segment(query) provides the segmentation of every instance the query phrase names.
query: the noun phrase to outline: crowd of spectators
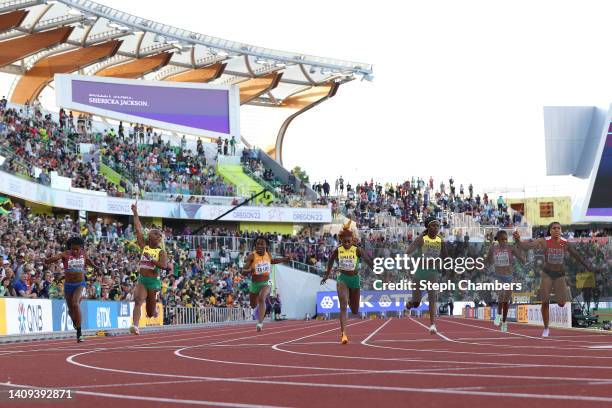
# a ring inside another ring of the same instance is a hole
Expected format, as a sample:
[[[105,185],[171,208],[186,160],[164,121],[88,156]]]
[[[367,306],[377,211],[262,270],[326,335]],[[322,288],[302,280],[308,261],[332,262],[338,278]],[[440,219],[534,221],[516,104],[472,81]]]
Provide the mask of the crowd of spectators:
[[[79,234],[85,238],[88,255],[102,268],[87,273],[86,299],[133,301],[139,254],[134,238],[133,226],[109,219],[94,219],[80,225],[68,216],[34,215],[29,208],[16,204],[7,215],[0,216],[0,296],[14,296],[61,299],[63,295],[62,267],[58,264],[44,265],[43,259],[63,249],[62,245],[69,236]],[[247,254],[252,250],[255,237],[262,235],[268,239],[270,252],[279,255],[293,254],[296,262],[293,266],[318,273],[324,270],[331,253],[339,244],[337,235],[328,234],[311,235],[305,232],[295,235],[239,231],[228,228],[211,227],[193,232],[189,227],[173,228],[166,226],[163,230],[165,247],[169,254],[170,265],[167,271],[162,271],[162,287],[159,299],[167,306],[193,306],[238,307],[248,305],[247,283],[239,272],[244,265]],[[597,293],[602,297],[612,295],[609,291],[612,265],[612,246],[609,240],[590,239],[576,240],[575,245],[581,255],[602,271],[596,278]],[[391,257],[404,252],[414,237],[404,235],[391,237],[368,231],[360,235],[360,244],[371,257]],[[528,251],[526,264],[515,263],[515,280],[523,283],[525,292],[534,291],[539,285],[539,277],[543,262],[543,255],[536,251]],[[476,243],[458,239],[446,243],[451,257],[480,257],[487,253],[489,242]],[[469,279],[473,282],[490,282],[493,276],[489,267],[482,270],[472,269],[459,276],[450,271],[443,279]],[[363,270],[363,288],[371,287],[374,279],[397,281],[405,278],[402,271],[393,271],[378,275]],[[489,303],[496,301],[494,292],[445,293],[456,300],[477,300]],[[581,292],[576,289],[576,275],[585,271],[574,260],[567,260],[568,280],[575,295]],[[572,230],[567,230],[566,236],[572,236]]]
[[[428,216],[434,216],[440,220],[443,226],[448,226],[450,213],[462,213],[470,216],[482,225],[489,225],[503,227],[510,227],[522,225],[525,221],[519,212],[510,213],[507,204],[501,195],[496,199],[490,198],[486,193],[482,196],[475,194],[471,183],[466,190],[461,183],[457,189],[455,181],[452,177],[448,180],[448,187],[443,181],[435,189],[433,177],[426,181],[420,178],[413,178],[400,184],[382,183],[371,180],[360,183],[353,187],[350,183],[345,184],[341,176],[335,183],[335,192],[342,195],[346,187],[346,194],[343,208],[338,209],[344,213],[352,215],[360,227],[369,228],[383,228],[387,226],[384,219],[380,215],[390,216],[401,220],[402,224],[412,226],[421,225]],[[315,183],[315,190],[323,196],[329,196],[331,187],[327,181],[323,183]]]
[[[80,141],[79,133],[71,133],[52,119],[50,114],[44,115],[39,109],[32,107],[27,112],[6,107],[6,103],[0,103],[0,150],[7,158],[2,166],[4,170],[30,178],[36,179],[43,184],[50,185],[51,173],[55,172],[60,176],[71,178],[73,187],[106,192],[110,195],[116,195],[118,191],[117,187],[111,183],[100,173],[95,161],[88,161],[75,152],[75,143]]]
[[[151,143],[141,144],[130,143],[108,132],[104,137],[101,144],[101,153],[104,162],[121,174],[127,176],[141,191],[185,195],[214,196],[235,196],[234,190],[232,186],[224,182],[215,170],[214,163],[208,163],[205,155],[201,153],[196,154],[185,147],[171,146],[170,141],[163,142],[161,135],[154,133],[150,139]],[[201,142],[198,142],[198,150],[201,150]]]
[[[261,159],[259,159],[259,152],[255,149],[243,149],[242,153],[241,162],[245,173],[271,191],[275,196],[274,205],[279,205],[283,206],[287,205],[295,207],[322,203],[317,200],[312,201],[308,203],[303,188],[298,188],[295,186],[300,184],[293,175],[290,175],[287,182],[283,182],[276,178],[272,170],[265,167]]]
[[[0,269],[0,296],[16,296],[32,298],[52,298],[60,299],[64,297],[64,282],[61,264],[44,265],[44,259],[64,249],[61,245],[71,236],[80,234],[85,238],[87,255],[100,267],[98,271],[88,270],[86,277],[85,299],[132,301],[134,296],[134,289],[137,278],[137,267],[140,254],[135,243],[132,226],[98,220],[80,226],[69,217],[57,217],[33,214],[29,208],[22,208],[17,204],[8,215],[0,216],[0,258],[2,262]],[[162,272],[162,287],[159,298],[166,306],[191,306],[240,307],[248,305],[247,285],[238,269],[238,261],[244,262],[245,254],[235,261],[219,262],[218,254],[206,253],[200,250],[192,251],[185,242],[179,243],[169,235],[165,247],[169,254],[169,269]]]
[[[110,196],[129,197],[151,193],[154,199],[207,204],[205,196],[236,196],[237,192],[234,186],[225,182],[217,172],[215,161],[207,158],[202,140],[198,139],[195,152],[188,148],[185,135],[176,146],[151,127],[138,124],[127,126],[120,122],[117,129],[110,127],[102,131],[92,130],[92,116],[80,113],[76,116],[62,109],[59,113],[59,121],[55,121],[51,114],[44,114],[37,105],[18,108],[7,108],[5,98],[0,103],[0,151],[6,158],[1,168],[8,172],[28,177],[46,185],[50,185],[52,172],[71,179],[71,187],[104,192]],[[267,167],[258,159],[256,150],[243,149],[243,163],[247,171],[272,190],[275,196],[275,205],[306,205],[303,194],[295,189],[293,183],[281,183]],[[218,138],[218,155],[236,154],[237,142],[233,136],[230,140]],[[107,165],[119,174],[119,180],[112,181],[103,175],[101,169],[102,165]],[[88,152],[82,152],[82,145],[90,147]]]

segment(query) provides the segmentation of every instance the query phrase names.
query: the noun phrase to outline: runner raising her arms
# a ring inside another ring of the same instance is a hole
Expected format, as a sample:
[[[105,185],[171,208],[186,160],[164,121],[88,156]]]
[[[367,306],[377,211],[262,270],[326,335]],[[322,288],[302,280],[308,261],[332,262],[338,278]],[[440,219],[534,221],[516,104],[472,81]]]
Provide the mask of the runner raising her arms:
[[[435,217],[429,217],[425,222],[425,229],[422,235],[418,236],[409,246],[406,251],[406,255],[410,255],[419,249],[421,260],[421,265],[426,264],[418,267],[413,279],[416,288],[413,292],[412,297],[412,301],[406,306],[414,308],[419,308],[422,299],[421,288],[421,284],[433,283],[437,282],[440,272],[436,267],[436,262],[442,269],[443,259],[446,255],[446,250],[442,237],[438,235],[440,228],[440,223]],[[430,334],[436,334],[437,330],[435,325],[436,303],[436,297],[437,295],[435,290],[428,290],[429,308],[430,326],[429,330]]]
[[[140,334],[138,327],[141,315],[141,305],[146,302],[146,313],[149,318],[157,316],[156,303],[156,296],[161,287],[161,283],[159,275],[159,271],[167,268],[167,253],[160,247],[162,240],[162,234],[160,230],[156,229],[151,229],[148,234],[146,243],[142,231],[142,226],[138,216],[136,204],[132,204],[131,208],[133,212],[137,243],[142,252],[142,254],[139,264],[139,277],[134,296],[135,305],[133,312],[133,324],[130,329],[130,332],[136,335]]]
[[[82,342],[83,340],[81,329],[81,316],[80,303],[84,287],[86,286],[85,273],[85,266],[87,265],[96,269],[100,268],[89,259],[84,250],[84,242],[82,238],[78,237],[70,237],[66,243],[66,250],[60,253],[45,259],[44,264],[50,264],[61,260],[64,268],[65,282],[64,287],[66,304],[68,308],[68,312],[76,331],[77,342]]]
[[[362,258],[373,269],[373,262],[364,250],[354,245],[354,236],[348,224],[343,226],[343,230],[338,234],[342,245],[335,249],[332,253],[328,262],[326,274],[321,281],[321,286],[325,283],[330,275],[335,261],[338,260],[338,267],[339,273],[337,277],[337,290],[340,307],[341,344],[348,344],[348,338],[346,334],[347,308],[347,303],[349,306],[353,315],[358,314],[360,302],[360,278],[357,269],[358,261]]]
[[[520,234],[515,229],[513,237],[518,246],[523,249],[541,249],[544,251],[545,261],[541,274],[540,295],[542,304],[541,310],[544,327],[542,337],[549,337],[549,312],[550,294],[553,289],[555,293],[557,302],[560,307],[564,307],[566,301],[570,300],[569,293],[569,289],[566,282],[566,275],[564,265],[565,258],[568,253],[571,256],[584,266],[589,271],[594,271],[592,265],[584,260],[575,249],[567,240],[561,237],[561,224],[558,222],[553,222],[549,225],[546,238],[540,238],[526,242],[520,241]]]
[[[294,257],[290,256],[278,258],[272,258],[268,251],[268,241],[265,237],[261,236],[255,239],[255,251],[248,255],[243,268],[242,274],[245,275],[251,274],[251,282],[249,286],[250,305],[254,310],[258,322],[256,326],[257,331],[263,330],[263,322],[265,318],[266,308],[265,301],[270,292],[269,280],[272,269],[271,265],[290,261]]]
[[[523,253],[515,246],[510,246],[507,244],[508,236],[506,231],[499,230],[495,236],[498,245],[492,245],[489,250],[484,264],[494,264],[495,279],[502,283],[512,283],[513,273],[513,260],[516,256],[523,264],[526,261]],[[495,325],[501,325],[501,332],[507,332],[507,316],[512,294],[512,290],[501,290],[498,294],[498,310],[495,319]]]

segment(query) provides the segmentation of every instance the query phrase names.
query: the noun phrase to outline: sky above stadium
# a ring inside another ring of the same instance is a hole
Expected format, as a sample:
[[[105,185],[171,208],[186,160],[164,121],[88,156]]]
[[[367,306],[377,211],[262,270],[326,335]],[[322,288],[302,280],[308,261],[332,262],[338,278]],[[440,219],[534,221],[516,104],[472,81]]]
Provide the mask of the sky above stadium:
[[[374,82],[355,82],[342,86],[335,97],[294,120],[285,139],[284,159],[286,168],[301,165],[310,174],[312,181],[333,180],[340,175],[354,184],[365,179],[399,181],[410,175],[448,179],[450,175],[466,185],[507,187],[539,186],[538,196],[550,191],[563,192],[577,184],[571,177],[545,177],[543,105],[594,105],[608,107],[612,93],[609,18],[612,13],[612,3],[604,1],[528,1],[500,2],[471,0],[383,2],[313,0],[303,3],[272,0],[264,3],[248,1],[204,2],[196,0],[155,1],[147,0],[97,0],[106,5],[147,18],[207,34],[267,47],[370,63],[374,64]],[[3,89],[7,89],[11,82],[2,82]]]

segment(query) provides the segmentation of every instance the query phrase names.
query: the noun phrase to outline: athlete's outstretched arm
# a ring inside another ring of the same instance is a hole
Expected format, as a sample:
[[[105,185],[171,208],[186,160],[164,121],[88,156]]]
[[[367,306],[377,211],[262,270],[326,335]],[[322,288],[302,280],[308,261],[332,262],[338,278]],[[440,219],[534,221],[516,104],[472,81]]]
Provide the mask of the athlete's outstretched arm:
[[[165,250],[161,250],[160,253],[159,261],[155,261],[154,264],[161,269],[164,270],[167,268],[167,255]]]
[[[568,243],[567,247],[569,252],[571,256],[584,266],[588,271],[594,272],[594,270],[593,266],[590,262],[586,262],[584,259],[578,252],[574,247],[574,246]]]
[[[85,262],[87,266],[88,265],[92,267],[93,269],[98,270],[100,269],[100,266],[95,264],[86,254],[85,258]]]
[[[246,259],[245,264],[241,271],[242,275],[249,275],[252,271],[253,255],[251,254],[249,254]]]
[[[44,259],[43,263],[46,265],[54,263],[64,258],[64,254],[65,253],[61,252],[57,254],[52,256],[45,259]]]
[[[374,267],[373,262],[369,255],[363,248],[357,247],[357,255],[364,260],[364,261],[372,270]]]
[[[513,246],[511,249],[515,257],[518,258],[524,265],[526,262],[526,258],[524,252],[517,246]]]
[[[513,234],[513,238],[515,243],[519,248],[524,250],[540,248],[546,245],[544,239],[540,238],[539,238],[535,240],[525,241],[521,241],[520,235],[518,231],[514,231]]]
[[[145,247],[145,243],[143,234],[142,230],[142,226],[138,216],[137,208],[136,204],[132,204],[131,208],[133,213],[134,219],[134,223],[136,234],[137,242],[139,247],[142,249]]]
[[[490,246],[486,256],[484,260],[485,265],[491,265],[493,261],[493,246]]]
[[[325,274],[321,281],[321,285],[325,283],[329,277],[331,273],[334,263],[338,257],[338,249],[336,248],[332,253],[328,262],[327,269]]]
[[[423,237],[422,235],[419,235],[409,246],[406,251],[406,255],[410,255],[418,249],[422,247],[424,242]]]

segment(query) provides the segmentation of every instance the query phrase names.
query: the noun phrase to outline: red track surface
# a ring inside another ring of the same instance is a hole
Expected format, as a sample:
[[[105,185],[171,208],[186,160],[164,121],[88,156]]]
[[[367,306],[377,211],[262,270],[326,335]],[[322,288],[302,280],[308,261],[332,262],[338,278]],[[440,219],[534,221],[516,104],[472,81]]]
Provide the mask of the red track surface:
[[[73,400],[48,402],[41,406],[134,407],[174,407],[194,405],[240,407],[264,406],[309,407],[415,406],[422,407],[479,407],[489,403],[495,407],[587,407],[612,406],[612,336],[571,330],[551,329],[552,338],[540,339],[541,328],[510,324],[510,333],[502,333],[489,322],[444,318],[437,321],[440,336],[429,335],[425,320],[402,319],[350,321],[348,345],[340,346],[338,321],[294,321],[267,324],[263,332],[256,333],[253,325],[89,339],[80,344],[68,340],[0,345],[0,405],[38,406],[8,401],[8,390],[23,386],[69,388],[75,391]]]

